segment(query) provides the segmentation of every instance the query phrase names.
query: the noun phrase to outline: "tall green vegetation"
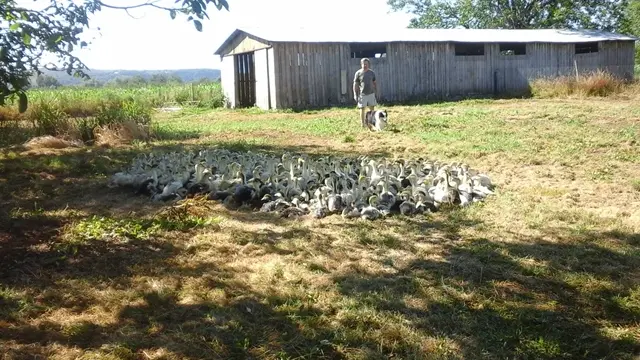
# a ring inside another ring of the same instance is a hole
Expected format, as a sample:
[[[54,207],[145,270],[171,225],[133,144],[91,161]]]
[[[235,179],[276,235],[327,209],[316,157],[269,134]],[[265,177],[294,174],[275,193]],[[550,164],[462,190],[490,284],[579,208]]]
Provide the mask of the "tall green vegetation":
[[[498,28],[521,29],[550,28],[583,28],[609,30],[618,30],[623,19],[628,0],[524,0],[519,1],[499,0],[387,0],[388,5],[395,11],[407,11],[416,16],[410,22],[409,28],[453,28],[457,27],[472,28]]]
[[[640,0],[629,0],[628,4],[625,10],[625,15],[620,27],[620,31],[624,33],[640,37]],[[636,64],[640,63],[640,46],[636,45],[636,57],[635,55]]]
[[[0,146],[10,143],[22,142],[34,136],[50,135],[87,142],[95,140],[96,130],[113,125],[126,125],[130,127],[143,126],[149,127],[152,114],[158,107],[173,106],[208,108],[219,108],[225,106],[225,99],[219,82],[196,84],[174,84],[134,87],[62,87],[54,89],[31,89],[28,93],[32,105],[23,113],[19,112],[17,101],[9,100],[5,106],[0,107]]]
[[[637,35],[640,35],[640,0],[629,0],[629,1],[625,9],[624,17],[620,27],[620,30],[625,33]]]

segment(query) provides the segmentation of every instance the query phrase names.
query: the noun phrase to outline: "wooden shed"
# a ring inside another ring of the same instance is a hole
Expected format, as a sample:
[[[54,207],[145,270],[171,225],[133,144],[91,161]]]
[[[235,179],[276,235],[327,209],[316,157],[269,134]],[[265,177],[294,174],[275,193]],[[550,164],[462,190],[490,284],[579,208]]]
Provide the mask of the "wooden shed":
[[[221,81],[229,107],[248,107],[255,106],[265,109],[308,108],[354,104],[352,82],[362,57],[369,57],[377,78],[379,102],[399,102],[415,100],[440,99],[473,95],[518,95],[528,92],[530,81],[538,77],[570,75],[602,69],[622,78],[633,79],[634,63],[635,37],[603,32],[549,29],[535,30],[469,29],[403,29],[380,32],[345,31],[335,32],[330,27],[322,29],[236,29],[215,52],[222,60]]]

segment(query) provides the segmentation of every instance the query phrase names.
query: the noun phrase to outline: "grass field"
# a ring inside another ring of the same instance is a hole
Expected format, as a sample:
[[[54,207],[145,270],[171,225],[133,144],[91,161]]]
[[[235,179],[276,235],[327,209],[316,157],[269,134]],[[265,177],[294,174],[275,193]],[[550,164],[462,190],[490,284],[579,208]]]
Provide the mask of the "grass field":
[[[57,150],[5,148],[0,158],[0,320],[0,351],[5,359],[472,359],[637,359],[640,353],[640,107],[633,99],[541,99],[533,100],[477,101],[388,108],[393,130],[375,135],[359,130],[355,110],[336,109],[301,113],[188,109],[175,113],[154,113],[153,127],[160,140],[107,149],[91,147]],[[411,218],[391,218],[380,222],[345,221],[338,217],[298,221],[280,219],[276,215],[229,211],[217,204],[195,204],[167,213],[163,206],[104,186],[109,175],[124,168],[137,152],[198,148],[206,145],[253,151],[301,151],[314,154],[373,154],[390,157],[426,157],[448,161],[464,161],[490,175],[498,186],[497,195],[477,206]]]
[[[29,95],[34,103],[42,102],[62,104],[66,106],[77,105],[89,106],[111,98],[132,98],[150,106],[157,107],[174,104],[183,104],[187,102],[196,102],[204,107],[219,107],[223,105],[222,91],[219,82],[198,84],[176,84],[122,88],[123,87],[102,87],[94,88],[64,87],[57,89],[35,89],[30,91]]]

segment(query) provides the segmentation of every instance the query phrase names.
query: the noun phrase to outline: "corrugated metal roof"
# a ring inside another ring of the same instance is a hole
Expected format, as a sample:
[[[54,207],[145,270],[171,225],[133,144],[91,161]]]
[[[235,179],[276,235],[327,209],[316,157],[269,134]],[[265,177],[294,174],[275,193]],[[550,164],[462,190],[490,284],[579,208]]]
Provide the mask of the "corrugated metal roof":
[[[236,29],[215,53],[218,54],[234,36],[240,32],[244,32],[269,42],[303,42],[324,43],[379,42],[474,42],[493,43],[498,42],[525,43],[529,42],[560,43],[568,43],[602,41],[635,41],[639,38],[614,33],[590,30],[542,29],[414,29],[403,28],[399,29],[388,29],[384,28],[363,30],[333,28],[329,26],[321,29],[303,28],[279,28],[261,27]]]
[[[623,35],[598,31],[576,30],[547,29],[533,30],[485,29],[379,29],[374,31],[370,29],[365,31],[348,29],[333,31],[329,27],[324,29],[292,28],[244,28],[240,30],[269,41],[276,42],[542,42],[565,43],[616,40],[635,40],[635,38]]]

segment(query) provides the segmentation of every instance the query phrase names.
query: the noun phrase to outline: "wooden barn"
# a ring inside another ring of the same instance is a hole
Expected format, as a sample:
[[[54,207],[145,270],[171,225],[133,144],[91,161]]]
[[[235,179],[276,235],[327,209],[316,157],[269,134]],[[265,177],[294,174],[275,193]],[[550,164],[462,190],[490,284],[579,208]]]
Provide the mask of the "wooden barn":
[[[264,109],[309,108],[353,104],[352,81],[363,57],[371,58],[371,68],[377,76],[379,102],[399,102],[425,99],[438,99],[474,95],[518,95],[528,92],[530,81],[534,78],[582,73],[602,69],[623,78],[632,79],[634,71],[634,51],[636,38],[613,33],[551,29],[533,30],[461,29],[404,29],[381,32],[344,31],[335,33],[329,27],[316,31],[309,29],[236,29],[220,46],[215,53],[222,58],[221,81],[229,107],[246,107],[257,106]]]

